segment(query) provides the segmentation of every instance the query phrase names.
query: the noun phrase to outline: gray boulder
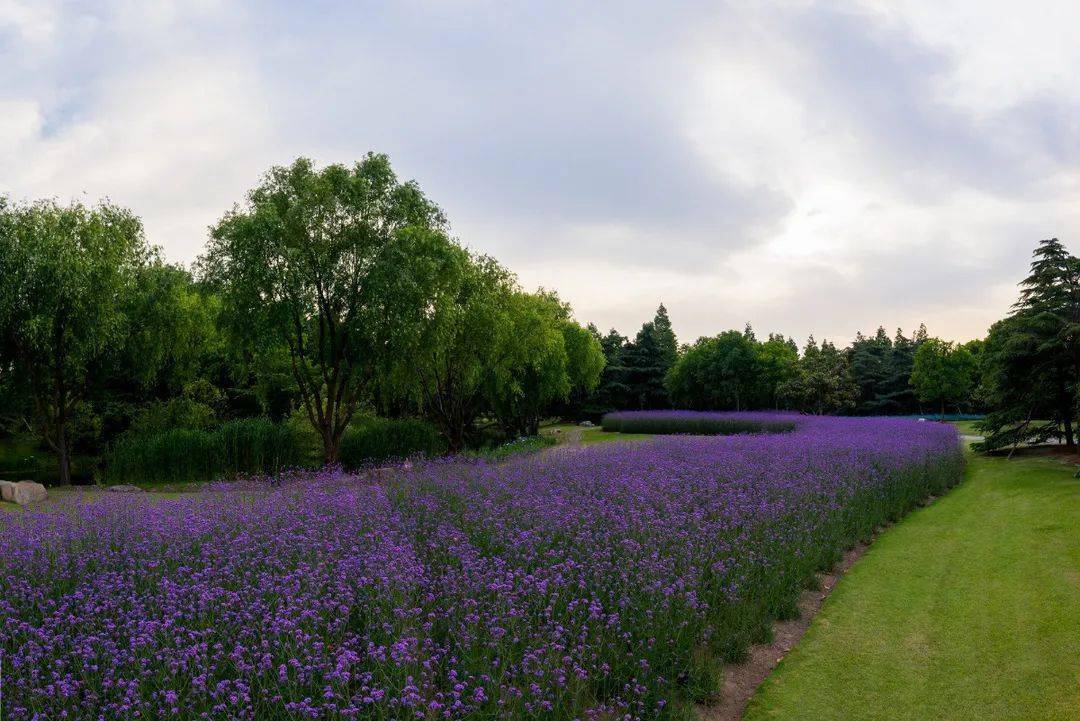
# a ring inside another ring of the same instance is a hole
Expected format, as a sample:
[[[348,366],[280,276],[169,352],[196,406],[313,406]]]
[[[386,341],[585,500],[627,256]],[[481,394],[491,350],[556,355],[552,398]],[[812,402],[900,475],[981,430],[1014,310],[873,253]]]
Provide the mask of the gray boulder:
[[[12,502],[13,500],[14,483],[6,480],[0,480],[0,500],[8,502]]]
[[[110,486],[106,489],[111,492],[122,493],[130,493],[143,492],[143,489],[133,485],[123,484],[119,484]]]
[[[46,489],[42,484],[30,481],[20,481],[13,484],[12,489],[12,501],[20,505],[25,505],[42,501],[46,499],[48,495]]]

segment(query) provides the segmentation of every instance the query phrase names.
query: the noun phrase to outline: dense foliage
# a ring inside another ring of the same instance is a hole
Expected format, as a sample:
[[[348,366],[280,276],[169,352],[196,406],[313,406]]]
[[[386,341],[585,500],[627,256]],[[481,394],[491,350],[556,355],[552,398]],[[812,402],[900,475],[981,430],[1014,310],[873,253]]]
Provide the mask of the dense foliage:
[[[221,465],[202,462],[196,448],[212,449],[217,428],[232,420],[262,417],[279,424],[303,419],[320,448],[317,463],[336,462],[344,436],[368,415],[430,418],[441,436],[439,447],[455,452],[533,434],[546,413],[572,412],[597,385],[605,360],[598,338],[574,320],[570,307],[550,291],[523,292],[513,275],[492,259],[470,253],[449,237],[446,219],[415,183],[398,181],[385,156],[370,154],[357,163],[317,168],[306,158],[269,171],[258,186],[213,227],[207,251],[196,265],[197,274],[161,262],[132,212],[109,205],[0,204],[0,444],[47,442],[59,458],[59,482],[70,482],[73,449],[91,458],[81,480],[130,474],[106,466],[134,456],[132,435],[154,439],[142,457],[178,465],[161,469],[163,478]],[[182,445],[193,449],[190,459],[172,451]]]
[[[963,462],[955,430],[945,425],[896,420],[798,418],[791,434],[668,438],[632,445],[608,443],[573,453],[527,456],[496,465],[478,461],[425,463],[375,486],[328,473],[271,486],[248,483],[225,485],[196,496],[164,501],[114,494],[54,511],[0,515],[3,537],[22,539],[0,556],[0,648],[3,655],[5,719],[46,718],[294,719],[299,718],[647,718],[670,715],[680,702],[716,693],[715,664],[743,656],[748,644],[765,638],[771,618],[793,616],[799,593],[852,544],[959,481]]]
[[[150,433],[132,432],[121,437],[107,455],[106,465],[108,481],[118,483],[179,482],[197,480],[211,480],[219,477],[243,474],[272,474],[298,465],[302,458],[298,440],[288,427],[260,418],[246,418],[230,421],[210,430],[177,427]]]
[[[606,414],[601,423],[604,430],[612,432],[668,435],[679,434],[712,435],[728,435],[750,433],[775,433],[791,431],[795,428],[795,423],[790,417],[769,413],[750,414],[683,411],[625,411]]]
[[[340,461],[344,469],[351,470],[375,463],[388,460],[421,457],[434,457],[443,454],[446,449],[443,439],[433,425],[420,419],[386,419],[375,418],[368,419],[347,431],[341,440]]]
[[[1058,437],[1070,446],[1075,445],[1074,422],[1080,403],[1080,260],[1069,253],[1057,238],[1041,241],[1035,251],[1029,276],[1021,283],[1021,294],[1010,315],[993,325],[981,353],[982,385],[980,393],[991,410],[982,426],[987,437],[982,449],[991,450],[1027,442],[1039,442]]]
[[[23,410],[18,414],[27,426],[34,428],[58,456],[60,482],[70,483],[71,423],[93,380],[114,357],[122,340],[136,323],[126,312],[125,303],[138,267],[146,263],[148,255],[140,221],[127,210],[106,204],[91,209],[77,202],[65,208],[47,201],[26,205],[9,205],[0,197],[0,379],[9,400]]]

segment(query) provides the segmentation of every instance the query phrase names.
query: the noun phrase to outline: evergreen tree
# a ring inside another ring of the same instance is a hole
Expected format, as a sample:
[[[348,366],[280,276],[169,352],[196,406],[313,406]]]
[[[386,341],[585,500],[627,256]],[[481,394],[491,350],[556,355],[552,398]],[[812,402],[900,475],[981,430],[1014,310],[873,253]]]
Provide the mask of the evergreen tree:
[[[1034,252],[1029,274],[1020,284],[1020,295],[1011,315],[993,326],[983,354],[984,381],[980,393],[991,405],[991,412],[982,426],[988,438],[983,448],[992,448],[1023,441],[1037,441],[1059,434],[1070,447],[1075,441],[1073,429],[1080,369],[1080,262],[1066,250],[1057,238],[1040,241]],[[1048,423],[1031,422],[1035,418],[1046,415]]]
[[[670,399],[664,380],[678,356],[678,345],[665,307],[661,303],[653,320],[644,324],[632,343],[627,345],[623,353],[623,363],[626,370],[626,384],[628,388],[628,407],[642,409],[670,407]]]
[[[893,374],[891,363],[893,344],[883,327],[879,327],[874,337],[866,337],[860,331],[848,352],[853,380],[858,388],[858,399],[856,403],[856,413],[868,415],[882,415],[898,411],[894,401],[889,397],[891,389],[890,384]]]
[[[602,336],[594,325],[590,324],[589,329],[597,336],[606,362],[597,386],[588,397],[583,406],[583,415],[597,419],[605,413],[629,407],[630,388],[627,384],[628,370],[624,363],[624,356],[629,340],[614,329]]]

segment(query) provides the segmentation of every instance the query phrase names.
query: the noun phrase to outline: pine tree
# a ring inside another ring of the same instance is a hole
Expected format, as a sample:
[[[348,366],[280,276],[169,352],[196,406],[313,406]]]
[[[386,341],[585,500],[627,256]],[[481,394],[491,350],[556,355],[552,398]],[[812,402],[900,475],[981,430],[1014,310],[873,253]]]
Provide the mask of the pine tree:
[[[1038,441],[1058,434],[1070,446],[1074,445],[1074,420],[1080,383],[1080,262],[1067,251],[1057,238],[1041,240],[1034,252],[1029,274],[1020,284],[1020,294],[1009,317],[993,325],[983,355],[984,379],[980,394],[990,402],[991,412],[982,426],[987,438],[984,448],[992,448],[1023,441]],[[1032,422],[1033,418],[1049,416],[1050,423]]]
[[[644,409],[670,407],[670,398],[664,382],[666,374],[678,357],[678,345],[665,307],[661,303],[653,320],[644,324],[633,341],[624,349],[623,358],[629,395],[629,407]]]

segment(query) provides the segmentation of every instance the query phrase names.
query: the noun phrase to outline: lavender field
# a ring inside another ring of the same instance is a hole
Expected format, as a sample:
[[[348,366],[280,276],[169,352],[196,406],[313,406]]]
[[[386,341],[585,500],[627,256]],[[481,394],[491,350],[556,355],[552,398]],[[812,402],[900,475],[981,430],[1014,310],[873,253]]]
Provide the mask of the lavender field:
[[[785,416],[796,430],[775,435],[679,436],[550,452],[497,464],[451,460],[431,462],[379,479],[327,472],[270,483],[242,482],[178,498],[108,493],[90,502],[59,501],[44,510],[0,515],[5,551],[0,557],[0,645],[2,655],[4,719],[456,719],[463,718],[626,719],[667,717],[716,692],[716,668],[767,637],[770,620],[794,614],[796,599],[818,570],[831,566],[852,543],[959,481],[964,463],[954,428],[901,420]]]

